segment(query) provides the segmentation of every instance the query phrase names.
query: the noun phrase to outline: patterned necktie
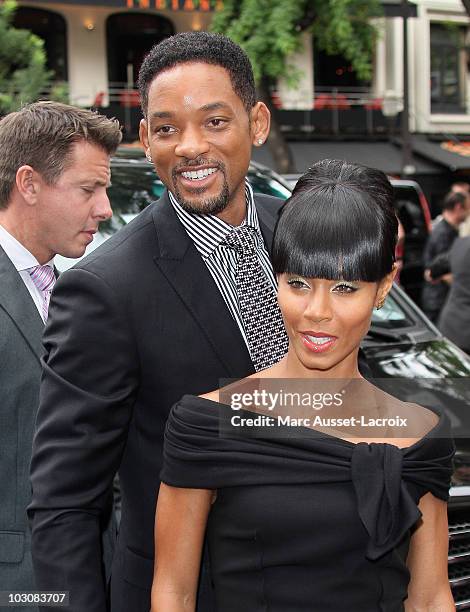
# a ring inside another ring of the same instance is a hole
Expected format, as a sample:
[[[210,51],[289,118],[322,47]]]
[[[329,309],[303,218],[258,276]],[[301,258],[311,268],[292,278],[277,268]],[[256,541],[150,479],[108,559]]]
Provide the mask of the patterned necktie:
[[[39,265],[32,268],[28,269],[29,274],[35,285],[43,294],[42,312],[43,320],[47,321],[50,296],[56,280],[53,268],[48,265]]]
[[[234,228],[225,239],[224,243],[236,251],[237,259],[236,285],[241,314],[252,360],[257,372],[276,363],[283,357],[287,350],[288,341],[277,300],[275,291],[262,268],[256,251],[255,240],[256,229],[246,225]]]

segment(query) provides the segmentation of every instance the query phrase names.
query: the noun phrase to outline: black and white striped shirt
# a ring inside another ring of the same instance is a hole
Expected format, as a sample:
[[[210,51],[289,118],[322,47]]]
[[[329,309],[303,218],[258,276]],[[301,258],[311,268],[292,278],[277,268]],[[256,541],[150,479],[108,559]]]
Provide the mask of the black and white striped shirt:
[[[193,213],[189,213],[182,208],[170,191],[169,193],[170,201],[179,219],[201,256],[213,278],[230,312],[237,324],[248,348],[248,343],[242,319],[236,287],[237,256],[235,251],[222,243],[234,227],[214,215],[200,215]],[[254,202],[252,187],[246,182],[245,191],[247,213],[242,225],[246,224],[256,229],[256,250],[261,266],[274,290],[277,291],[277,286],[267,250],[264,243]]]

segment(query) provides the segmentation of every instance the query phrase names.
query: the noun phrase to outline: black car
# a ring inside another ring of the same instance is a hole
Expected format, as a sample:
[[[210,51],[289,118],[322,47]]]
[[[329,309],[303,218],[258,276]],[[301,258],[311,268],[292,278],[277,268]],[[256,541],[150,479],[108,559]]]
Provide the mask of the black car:
[[[378,311],[374,311],[371,328],[362,345],[376,384],[392,394],[423,405],[438,407],[445,411],[451,422],[457,448],[448,509],[449,527],[449,550],[448,563],[449,575],[457,610],[470,609],[470,362],[470,358],[443,336],[399,287],[394,286],[383,308]]]
[[[401,288],[395,285],[381,310],[374,310],[370,331],[363,342],[363,348],[375,382],[386,390],[422,405],[438,405],[448,413],[456,438],[457,452],[449,508],[449,575],[458,610],[470,608],[470,358],[442,335]],[[112,160],[112,183],[109,194],[114,213],[113,218],[100,226],[100,233],[91,244],[95,247],[131,220],[145,207],[160,196],[164,188],[151,165],[142,158],[131,157],[127,159],[119,157]],[[412,271],[420,270],[419,255],[427,233],[428,222],[416,185],[401,181],[392,181],[397,195],[397,209],[407,230],[409,275],[413,278]],[[291,189],[288,183],[269,169],[254,163],[250,167],[248,178],[255,191],[288,198]],[[72,265],[73,261],[56,257],[56,265],[62,270]]]

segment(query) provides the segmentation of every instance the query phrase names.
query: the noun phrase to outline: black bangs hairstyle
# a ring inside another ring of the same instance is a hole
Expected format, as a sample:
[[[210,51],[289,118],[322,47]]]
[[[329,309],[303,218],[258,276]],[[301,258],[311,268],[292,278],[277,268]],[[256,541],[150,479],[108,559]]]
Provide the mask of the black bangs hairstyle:
[[[395,248],[397,239],[398,223],[393,204],[393,189],[385,174],[378,170],[338,160],[325,159],[315,164],[300,178],[291,196],[282,209],[275,231],[272,254],[273,267],[276,274],[286,273],[297,274],[304,277],[337,280],[377,282],[383,279],[392,269],[395,259]]]

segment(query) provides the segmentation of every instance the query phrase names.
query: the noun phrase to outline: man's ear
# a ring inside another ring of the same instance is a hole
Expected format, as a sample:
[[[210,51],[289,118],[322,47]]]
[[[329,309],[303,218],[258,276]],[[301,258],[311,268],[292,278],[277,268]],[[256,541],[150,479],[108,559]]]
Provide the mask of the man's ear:
[[[251,123],[252,143],[256,146],[260,146],[265,143],[269,133],[270,125],[270,111],[264,103],[260,101],[256,103],[251,111]]]
[[[145,150],[146,155],[147,154],[149,149],[148,131],[148,127],[147,120],[145,119],[141,119],[139,127],[139,134],[140,140]]]
[[[19,193],[27,204],[33,206],[36,204],[41,187],[42,180],[38,172],[36,172],[30,165],[24,165],[17,169],[15,184]]]

